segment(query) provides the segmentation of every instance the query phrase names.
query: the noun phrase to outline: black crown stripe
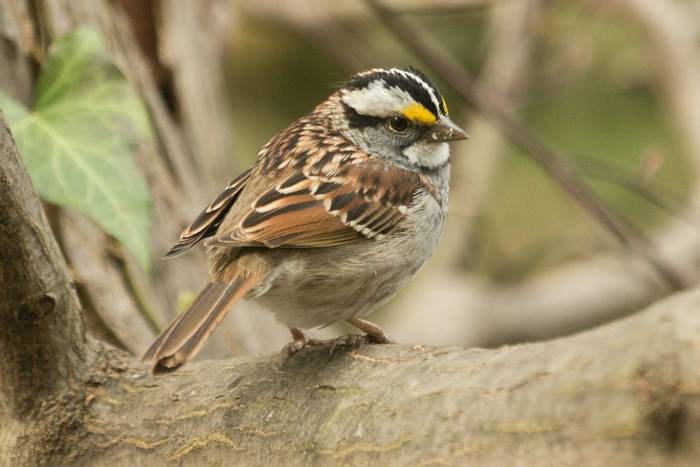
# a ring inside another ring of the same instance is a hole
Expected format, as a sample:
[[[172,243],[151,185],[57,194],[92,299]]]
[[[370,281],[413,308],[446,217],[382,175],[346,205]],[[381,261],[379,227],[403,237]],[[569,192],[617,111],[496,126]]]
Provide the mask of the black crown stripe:
[[[401,70],[407,72],[416,79],[412,79],[403,74],[394,71],[382,69],[369,73],[357,75],[349,80],[345,85],[344,88],[349,90],[364,89],[377,80],[382,80],[390,87],[396,87],[408,93],[417,101],[437,116],[444,113],[436,104],[428,91],[421,82],[427,84],[433,91],[439,103],[442,99],[442,95],[432,81],[423,73],[416,69],[411,67],[400,69]],[[357,126],[365,126],[371,122],[361,122],[366,123]]]

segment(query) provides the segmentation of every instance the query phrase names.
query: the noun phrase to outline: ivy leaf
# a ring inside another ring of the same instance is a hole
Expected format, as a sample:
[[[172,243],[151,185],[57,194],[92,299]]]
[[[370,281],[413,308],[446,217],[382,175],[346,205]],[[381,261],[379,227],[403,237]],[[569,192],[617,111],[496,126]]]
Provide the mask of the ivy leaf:
[[[77,210],[90,218],[129,249],[145,269],[149,265],[151,202],[147,187],[134,162],[133,154],[139,144],[150,137],[150,129],[146,112],[136,92],[122,74],[111,62],[98,34],[93,30],[81,28],[53,43],[37,81],[33,109],[27,109],[0,91],[0,105],[13,131],[18,148],[38,192],[48,202]]]

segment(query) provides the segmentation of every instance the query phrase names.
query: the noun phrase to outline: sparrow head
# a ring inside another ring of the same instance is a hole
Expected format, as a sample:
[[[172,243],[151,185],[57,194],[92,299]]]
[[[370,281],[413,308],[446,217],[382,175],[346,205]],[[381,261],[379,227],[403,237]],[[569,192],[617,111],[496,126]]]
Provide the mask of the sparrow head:
[[[467,139],[466,132],[450,120],[445,99],[432,81],[426,75],[414,68],[378,68],[354,75],[340,88],[339,93],[347,123],[346,136],[373,155],[391,159],[400,165],[419,170],[432,170],[449,164],[449,148],[446,142]]]

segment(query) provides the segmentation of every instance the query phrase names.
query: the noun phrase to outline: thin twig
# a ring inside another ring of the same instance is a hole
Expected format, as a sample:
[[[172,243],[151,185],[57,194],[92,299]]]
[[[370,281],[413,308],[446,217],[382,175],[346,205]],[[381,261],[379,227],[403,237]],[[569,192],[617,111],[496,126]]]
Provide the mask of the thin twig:
[[[679,209],[679,204],[675,198],[670,201],[668,195],[662,196],[654,190],[651,190],[638,180],[632,177],[621,175],[597,168],[595,169],[581,169],[584,177],[606,183],[617,187],[635,195],[655,207],[669,215],[675,217]]]
[[[377,0],[367,0],[368,4],[387,28],[437,73],[464,98],[468,105],[476,109],[500,131],[506,139],[522,150],[601,225],[623,245],[639,254],[671,288],[678,290],[684,289],[687,282],[668,266],[645,236],[625,220],[608,209],[596,194],[592,192],[566,157],[529,130],[520,120],[507,109],[500,105],[494,97],[480,89],[464,68],[436,44],[432,43],[430,38],[424,31],[420,31]]]
[[[607,160],[591,154],[586,154],[585,157],[590,163],[585,166],[579,166],[580,171],[584,178],[597,180],[615,186],[635,195],[669,215],[676,218],[682,206],[683,198],[681,194],[673,190],[667,189],[656,189],[649,186],[640,176],[630,175],[630,171],[625,169],[625,167],[618,164],[614,164]]]
[[[400,11],[395,12],[402,14],[456,14],[480,12],[488,9],[492,7],[497,3],[496,0],[472,0],[450,1],[430,1],[423,0],[416,2],[403,3]],[[500,0],[500,4],[506,1],[517,1],[515,0]]]

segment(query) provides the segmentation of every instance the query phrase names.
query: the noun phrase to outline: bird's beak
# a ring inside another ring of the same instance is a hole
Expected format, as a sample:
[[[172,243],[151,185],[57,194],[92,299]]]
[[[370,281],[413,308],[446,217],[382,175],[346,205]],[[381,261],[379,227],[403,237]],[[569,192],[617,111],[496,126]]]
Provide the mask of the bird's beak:
[[[430,128],[426,134],[427,141],[432,142],[444,142],[468,139],[469,137],[466,132],[448,118],[444,116],[441,116],[438,122]]]

